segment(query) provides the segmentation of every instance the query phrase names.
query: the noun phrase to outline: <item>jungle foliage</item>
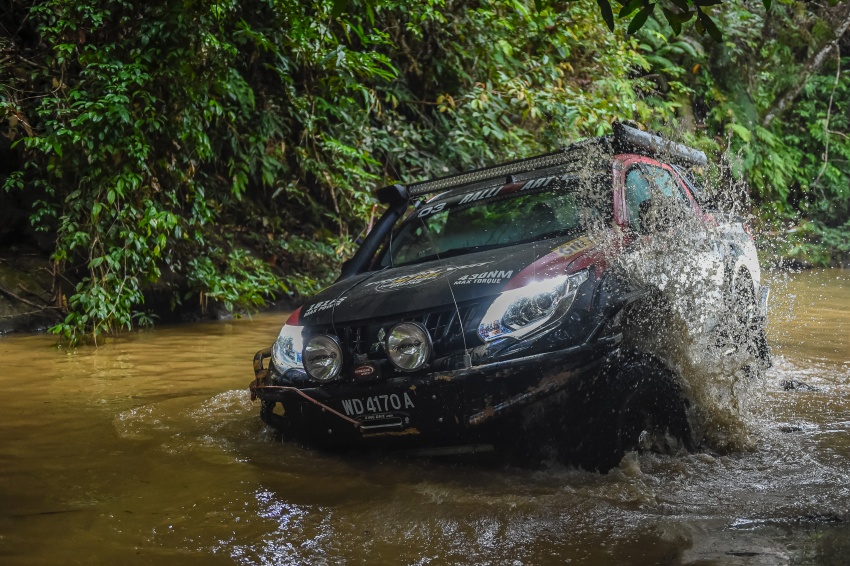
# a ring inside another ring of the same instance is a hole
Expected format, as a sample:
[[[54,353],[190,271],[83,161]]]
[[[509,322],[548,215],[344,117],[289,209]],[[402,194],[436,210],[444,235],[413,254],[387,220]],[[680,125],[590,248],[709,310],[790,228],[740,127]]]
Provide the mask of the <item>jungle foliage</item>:
[[[795,235],[781,253],[820,265],[848,259],[850,168],[850,111],[846,104],[850,80],[845,72],[850,7],[840,4],[778,0],[766,11],[761,2],[705,0],[619,3],[616,16],[630,24],[613,26],[614,13],[608,1],[492,0],[482,2],[374,0],[209,0],[132,2],[125,0],[12,0],[0,9],[0,128],[23,163],[2,180],[7,193],[26,193],[33,203],[30,223],[53,237],[57,296],[68,317],[54,330],[72,341],[154,321],[144,302],[152,289],[165,290],[173,301],[213,301],[232,309],[256,307],[272,296],[307,293],[326,283],[378,212],[373,190],[395,180],[411,181],[546,151],[583,137],[608,133],[615,118],[635,119],[651,128],[671,131],[720,157],[745,177],[766,233]]]

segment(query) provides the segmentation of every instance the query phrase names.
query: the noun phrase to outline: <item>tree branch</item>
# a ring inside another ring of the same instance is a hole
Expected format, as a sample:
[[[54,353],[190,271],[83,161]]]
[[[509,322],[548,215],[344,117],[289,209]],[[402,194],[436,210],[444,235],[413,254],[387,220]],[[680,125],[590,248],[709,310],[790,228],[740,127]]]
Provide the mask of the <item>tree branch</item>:
[[[837,43],[835,47],[836,53],[836,60],[837,68],[834,82],[828,105],[824,128],[825,134],[825,148],[823,156],[823,164],[818,175],[809,188],[816,188],[828,165],[829,159],[830,131],[829,126],[835,91],[839,83],[841,71],[841,59],[840,50]],[[821,191],[822,198],[825,198],[822,193]]]
[[[4,294],[13,299],[30,306],[35,307],[41,310],[58,308],[53,306],[45,305],[40,305],[24,298],[0,286],[0,293]]]
[[[774,118],[782,114],[790,103],[796,98],[805,86],[809,76],[820,68],[829,53],[833,49],[838,49],[838,43],[850,26],[850,8],[848,8],[841,23],[834,30],[835,36],[833,40],[829,42],[813,55],[804,66],[800,74],[800,81],[796,84],[787,90],[780,96],[765,116],[762,122],[763,127],[768,127]]]

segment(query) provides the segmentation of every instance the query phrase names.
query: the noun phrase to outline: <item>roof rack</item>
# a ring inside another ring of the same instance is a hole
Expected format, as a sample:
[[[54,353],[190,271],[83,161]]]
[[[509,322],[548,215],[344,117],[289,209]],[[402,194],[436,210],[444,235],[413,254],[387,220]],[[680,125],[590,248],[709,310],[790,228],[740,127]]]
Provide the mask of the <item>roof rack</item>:
[[[576,170],[586,167],[593,161],[598,161],[601,156],[610,156],[616,153],[636,153],[649,156],[663,156],[686,165],[703,165],[707,163],[706,153],[640,130],[616,121],[613,125],[614,135],[594,138],[575,143],[554,152],[451,175],[435,179],[413,183],[406,186],[407,198],[416,197],[470,184],[558,166],[574,164]],[[386,187],[377,192],[380,202],[389,202],[389,198],[395,199],[401,196],[390,197],[389,192],[395,194],[401,186],[396,184],[392,188]]]

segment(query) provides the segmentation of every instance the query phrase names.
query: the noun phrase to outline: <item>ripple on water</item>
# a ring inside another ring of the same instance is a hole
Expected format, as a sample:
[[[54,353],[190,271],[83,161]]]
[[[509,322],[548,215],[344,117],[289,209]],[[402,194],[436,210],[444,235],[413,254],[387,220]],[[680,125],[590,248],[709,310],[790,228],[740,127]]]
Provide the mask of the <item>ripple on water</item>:
[[[242,383],[250,376],[251,353],[278,330],[276,320],[263,327],[233,323],[234,331],[161,329],[134,340],[71,357],[50,347],[34,348],[32,339],[3,338],[4,362],[34,372],[0,380],[2,482],[0,486],[0,555],[4,564],[56,563],[56,550],[102,562],[264,564],[514,564],[580,563],[595,564],[843,564],[850,551],[850,354],[842,349],[834,329],[850,319],[850,293],[823,291],[829,279],[802,273],[788,285],[809,285],[825,296],[834,312],[828,326],[785,324],[775,342],[774,364],[747,399],[743,429],[752,441],[742,450],[709,443],[699,453],[674,455],[630,454],[610,474],[602,475],[555,466],[540,470],[462,466],[384,458],[352,458],[329,455],[279,441],[262,425]],[[216,363],[184,363],[176,374],[161,360],[187,352],[200,340]],[[810,306],[810,290],[795,288],[795,317]],[[121,375],[89,370],[108,366],[115,350],[120,350]],[[782,388],[787,380],[812,387]],[[714,403],[727,403],[720,390]]]

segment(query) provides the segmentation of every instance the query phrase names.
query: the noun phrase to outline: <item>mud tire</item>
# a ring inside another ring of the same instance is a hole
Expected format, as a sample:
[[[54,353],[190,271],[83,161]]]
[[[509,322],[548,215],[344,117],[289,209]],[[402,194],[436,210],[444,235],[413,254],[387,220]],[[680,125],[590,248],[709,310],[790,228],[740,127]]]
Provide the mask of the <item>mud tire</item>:
[[[277,403],[273,401],[267,401],[261,401],[260,414],[261,420],[267,425],[275,430],[280,435],[285,435],[287,427],[287,422],[286,418],[274,412]]]
[[[727,331],[727,347],[745,348],[748,355],[755,362],[756,370],[763,371],[771,366],[771,353],[766,338],[764,317],[760,315],[754,292],[752,281],[747,273],[742,271],[738,275],[734,284],[730,286],[730,291],[726,296],[727,308],[730,314],[729,319],[730,327]]]
[[[627,356],[620,367],[607,378],[608,397],[594,422],[596,433],[591,435],[596,446],[596,450],[589,450],[583,466],[605,473],[617,466],[628,451],[645,452],[649,451],[671,454],[694,449],[695,444],[688,416],[688,403],[676,376],[662,361],[648,354],[632,353]]]

